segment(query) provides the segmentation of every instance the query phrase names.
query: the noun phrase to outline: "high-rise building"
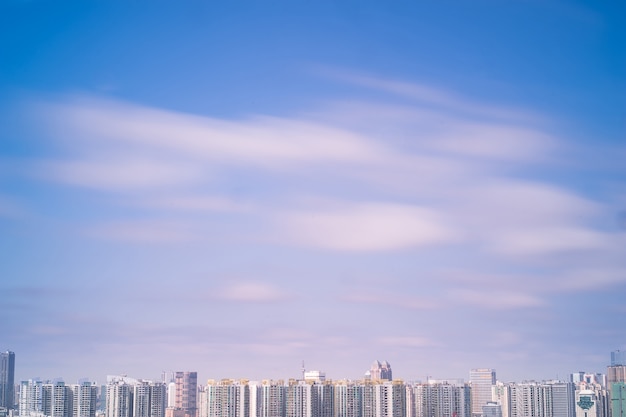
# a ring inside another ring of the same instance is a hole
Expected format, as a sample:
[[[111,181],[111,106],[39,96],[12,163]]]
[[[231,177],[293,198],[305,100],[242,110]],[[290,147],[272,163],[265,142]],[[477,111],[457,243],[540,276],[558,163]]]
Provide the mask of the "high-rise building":
[[[285,396],[286,392],[283,380],[271,381],[273,380],[263,380],[257,391],[257,417],[284,417],[285,413]]]
[[[199,393],[199,417],[249,417],[251,408],[250,399],[250,387],[247,380],[237,381],[226,379],[218,382],[212,380],[208,381],[206,386],[201,389]]]
[[[84,382],[80,384],[68,385],[61,381],[49,382],[44,383],[39,380],[29,380],[20,382],[19,405],[19,415],[22,417],[40,417],[44,416],[55,417],[95,417],[96,413],[96,409],[97,393],[98,387],[88,382]]]
[[[508,390],[509,394],[509,408],[508,412],[510,417],[552,417],[553,410],[552,407],[552,388],[547,384],[531,381],[527,382],[509,384]]]
[[[611,352],[611,366],[617,366],[621,365],[626,366],[626,351],[624,351],[616,350]]]
[[[24,417],[42,415],[43,409],[43,385],[42,381],[36,380],[29,380],[20,382],[19,407],[19,416]]]
[[[15,366],[15,353],[10,351],[3,352],[0,352],[0,408],[4,408],[11,411],[15,406],[14,389],[15,380],[14,382]]]
[[[197,396],[198,392],[197,377],[197,372],[176,372],[174,376],[175,380],[174,380],[176,389],[175,402],[175,409],[180,413],[175,413],[175,416],[179,414],[184,417],[197,417]]]
[[[392,372],[390,364],[386,361],[383,361],[381,364],[377,359],[372,365],[369,372],[369,376],[372,381],[381,381],[383,380],[392,381]]]
[[[63,381],[55,381],[51,383],[42,384],[42,411],[45,416],[52,417],[72,417],[73,409],[72,393],[69,386],[66,386]]]
[[[165,412],[167,405],[167,389],[165,383],[161,382],[144,381],[142,380],[133,386],[133,417],[165,417]]]
[[[482,407],[493,400],[492,391],[493,391],[493,387],[496,383],[496,373],[494,369],[482,368],[470,370],[470,376],[469,380],[471,387],[471,400],[472,416],[478,416],[482,415]]]
[[[424,384],[417,384],[413,386],[415,417],[471,417],[470,391],[469,386],[461,381],[438,380],[430,380]]]
[[[609,366],[607,369],[607,383],[609,390],[611,387],[611,385],[617,382],[626,382],[626,365],[617,365],[613,366]]]
[[[133,417],[133,387],[138,381],[131,378],[110,376],[107,379],[106,404],[106,417]]]
[[[334,417],[362,417],[362,408],[361,406],[362,402],[363,390],[361,385],[350,381],[340,381],[334,385]]]
[[[612,417],[626,417],[626,383],[620,382],[618,383],[614,383],[611,392],[611,409]]]
[[[72,412],[72,417],[95,417],[97,408],[98,387],[96,385],[89,382],[82,382],[84,383],[70,385],[69,388],[71,390],[73,407]]]
[[[575,385],[571,382],[565,382],[556,381],[547,383],[551,391],[552,417],[575,417]]]
[[[400,380],[392,381],[384,381],[373,384],[373,391],[374,397],[373,402],[374,408],[373,417],[405,417],[406,409],[406,392],[404,383]]]

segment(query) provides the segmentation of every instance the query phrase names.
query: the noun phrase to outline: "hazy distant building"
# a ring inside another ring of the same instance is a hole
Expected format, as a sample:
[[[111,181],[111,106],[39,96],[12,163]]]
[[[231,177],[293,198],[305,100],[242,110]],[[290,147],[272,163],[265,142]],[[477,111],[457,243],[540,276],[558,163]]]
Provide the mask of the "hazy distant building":
[[[326,376],[324,372],[315,370],[311,370],[309,371],[305,371],[303,375],[305,381],[318,382],[323,382],[326,380]]]
[[[617,366],[621,365],[626,366],[626,351],[624,351],[616,350],[611,352],[611,366]]]
[[[168,383],[167,388],[167,407],[170,408],[175,408],[176,400],[176,385],[174,381],[172,381]]]
[[[10,351],[3,352],[0,352],[0,408],[4,408],[11,411],[14,407],[15,399],[14,389],[15,382],[14,378],[15,370],[15,353]]]
[[[369,378],[373,381],[381,381],[383,380],[392,381],[392,372],[390,364],[386,361],[383,361],[381,364],[377,359],[372,365],[369,371]]]
[[[482,368],[470,370],[470,376],[469,380],[471,387],[471,398],[472,416],[480,416],[482,413],[482,407],[489,402],[493,401],[492,388],[496,383],[496,373],[494,369]]]
[[[590,384],[596,384],[606,388],[607,384],[607,379],[605,375],[600,373],[588,373],[583,371],[579,371],[579,372],[571,374],[570,381],[576,384],[578,387],[581,383],[589,385]]]

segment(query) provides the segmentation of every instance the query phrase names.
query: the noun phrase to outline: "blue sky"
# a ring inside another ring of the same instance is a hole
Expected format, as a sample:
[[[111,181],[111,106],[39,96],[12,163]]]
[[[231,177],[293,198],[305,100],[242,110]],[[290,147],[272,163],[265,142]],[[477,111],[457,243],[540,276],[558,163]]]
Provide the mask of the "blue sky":
[[[81,3],[5,2],[0,10],[0,291],[4,298],[1,348],[16,351],[18,379],[63,377],[70,382],[82,377],[103,381],[105,375],[122,373],[141,378],[158,378],[162,370],[198,370],[200,378],[296,378],[303,359],[307,368],[324,370],[330,378],[360,378],[374,359],[390,361],[396,378],[467,378],[470,367],[494,367],[502,381],[551,378],[580,370],[604,372],[611,350],[626,348],[626,163],[626,77],[624,5],[565,2],[480,2],[405,2],[243,2],[238,4],[93,2]]]

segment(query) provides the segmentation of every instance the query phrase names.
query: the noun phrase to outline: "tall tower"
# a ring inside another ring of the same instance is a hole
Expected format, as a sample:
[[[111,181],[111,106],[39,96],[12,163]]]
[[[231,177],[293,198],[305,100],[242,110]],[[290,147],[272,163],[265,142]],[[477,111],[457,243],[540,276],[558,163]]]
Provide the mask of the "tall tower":
[[[175,372],[175,385],[176,389],[175,402],[175,408],[181,411],[184,417],[197,417],[197,396],[198,392],[197,379],[197,372]]]
[[[392,381],[392,372],[390,364],[386,361],[382,361],[382,365],[377,359],[372,365],[369,372],[370,378],[373,381],[385,381],[383,380]]]
[[[73,410],[72,394],[70,388],[62,381],[58,381],[51,383],[42,385],[42,399],[43,407],[42,411],[44,415],[51,417],[71,417]]]
[[[72,391],[73,411],[73,417],[95,417],[96,413],[98,388],[97,386],[89,382],[85,382],[80,384],[70,385],[71,393]]]
[[[15,357],[15,353],[10,351],[0,352],[0,408],[5,408],[9,410],[14,409],[14,387]]]
[[[472,411],[472,416],[480,416],[483,412],[482,407],[493,400],[492,395],[492,388],[496,382],[496,374],[494,369],[484,368],[470,370],[471,397]]]
[[[611,366],[620,366],[618,365],[626,366],[626,351],[615,350],[617,351],[611,351]]]
[[[32,380],[22,381],[20,385],[19,412],[19,416],[23,417],[27,417],[33,414],[41,414],[43,411],[43,384],[40,380]]]
[[[122,379],[123,380],[112,380],[108,381],[106,389],[106,417],[132,417],[133,409],[133,386]]]

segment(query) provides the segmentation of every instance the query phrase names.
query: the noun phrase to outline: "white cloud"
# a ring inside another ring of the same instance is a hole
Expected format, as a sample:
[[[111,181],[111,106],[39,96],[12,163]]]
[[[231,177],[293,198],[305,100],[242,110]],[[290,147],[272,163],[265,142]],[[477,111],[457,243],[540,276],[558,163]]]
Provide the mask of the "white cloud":
[[[539,116],[529,111],[501,106],[490,106],[478,101],[468,99],[454,93],[422,84],[387,79],[334,69],[326,69],[319,72],[333,78],[339,79],[346,82],[389,93],[402,97],[409,98],[419,103],[451,112],[458,112],[474,116],[484,116],[497,119],[510,119],[520,121],[538,120]]]
[[[87,98],[83,97],[60,104],[53,104],[45,107],[56,117],[56,122],[72,134],[89,139],[107,142],[111,145],[146,146],[218,163],[253,164],[268,167],[276,164],[318,161],[356,162],[378,160],[386,151],[385,147],[350,131],[304,120],[259,116],[245,120],[229,121],[151,108],[123,102]]]
[[[489,290],[490,289],[450,289],[450,299],[457,303],[468,305],[475,307],[487,309],[494,309],[498,310],[537,307],[545,305],[545,301],[539,297],[535,295],[518,291]]]
[[[592,250],[600,250],[609,244],[609,238],[606,234],[579,227],[536,227],[531,229],[511,229],[498,233],[491,238],[492,250],[506,254],[519,255],[548,255],[554,252]]]
[[[252,204],[243,203],[231,198],[220,196],[192,195],[173,195],[140,200],[139,204],[146,207],[187,212],[250,212],[253,208]]]
[[[57,161],[45,163],[41,166],[46,174],[57,180],[68,184],[96,188],[119,190],[125,190],[129,189],[161,187],[196,182],[203,178],[201,171],[187,165],[174,163],[170,161],[149,160],[144,158],[130,159],[121,156],[109,160],[93,159],[89,158],[84,160],[68,161]]]
[[[218,291],[217,294],[218,298],[230,301],[249,302],[273,302],[283,300],[287,298],[288,294],[281,290],[269,284],[258,282],[239,282],[223,288]]]
[[[345,295],[340,299],[343,301],[355,303],[359,303],[379,305],[390,307],[396,307],[417,310],[428,310],[437,308],[442,306],[441,303],[433,299],[413,296],[409,296],[405,294],[392,294],[388,292],[376,291],[369,291],[356,290]]]
[[[445,243],[458,240],[459,234],[450,229],[440,215],[433,210],[421,207],[407,205],[383,203],[356,203],[354,204],[344,204],[338,207],[325,207],[314,210],[305,210],[288,212],[281,214],[280,223],[286,238],[297,244],[332,250],[361,251],[390,250]]]

